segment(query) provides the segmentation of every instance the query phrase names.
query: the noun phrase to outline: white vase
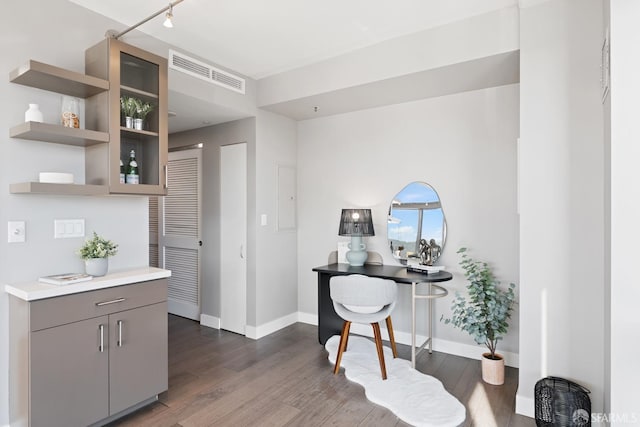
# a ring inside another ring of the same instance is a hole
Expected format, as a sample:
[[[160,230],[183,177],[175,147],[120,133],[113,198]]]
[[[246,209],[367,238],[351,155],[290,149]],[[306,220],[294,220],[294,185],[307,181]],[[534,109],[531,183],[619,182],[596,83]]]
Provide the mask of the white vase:
[[[43,122],[43,115],[41,111],[39,109],[39,105],[37,104],[29,104],[29,108],[25,113],[25,122]]]
[[[97,277],[106,275],[108,270],[108,258],[93,258],[85,260],[85,270],[86,274]]]
[[[134,129],[139,130],[143,130],[143,119],[135,118],[133,120]]]

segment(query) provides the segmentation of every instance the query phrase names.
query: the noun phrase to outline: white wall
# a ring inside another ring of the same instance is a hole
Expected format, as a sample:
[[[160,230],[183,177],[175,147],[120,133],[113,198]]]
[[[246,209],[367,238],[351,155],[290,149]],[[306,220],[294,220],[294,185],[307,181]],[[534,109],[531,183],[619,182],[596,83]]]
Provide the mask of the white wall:
[[[36,180],[40,171],[72,172],[80,184],[84,179],[84,153],[82,148],[8,138],[8,129],[24,121],[24,112],[30,103],[40,103],[46,122],[56,122],[60,109],[61,95],[9,83],[7,77],[10,71],[32,59],[80,72],[84,72],[84,50],[102,39],[106,29],[113,26],[113,22],[93,14],[89,14],[83,9],[64,0],[35,1],[25,0],[11,5],[11,11],[0,16],[2,31],[0,46],[3,53],[0,59],[0,91],[3,95],[0,104],[0,126],[3,130],[0,143],[0,284],[34,280],[40,275],[83,270],[82,262],[75,252],[83,242],[83,238],[53,240],[53,219],[85,218],[87,235],[94,230],[120,244],[119,254],[110,259],[110,269],[118,269],[148,265],[147,199],[143,197],[63,197],[9,194],[9,183]],[[8,424],[8,297],[2,288],[0,292],[0,425]],[[26,220],[27,243],[7,244],[6,224],[8,220]]]
[[[407,184],[413,181],[428,182],[439,193],[448,226],[448,236],[441,263],[454,273],[454,281],[447,283],[452,295],[467,286],[458,266],[457,249],[466,245],[474,257],[488,261],[504,284],[518,281],[518,217],[516,211],[516,142],[518,135],[519,85],[511,85],[298,122],[298,204],[300,221],[298,235],[298,308],[302,313],[317,314],[317,277],[311,268],[326,264],[328,253],[336,248],[336,242],[346,238],[336,235],[341,208],[362,207],[371,208],[376,236],[365,239],[369,249],[381,252],[386,264],[394,264],[386,237],[386,216],[391,199]],[[399,333],[410,332],[410,296],[408,288],[402,290],[394,319],[394,327]],[[467,335],[436,321],[434,331],[436,338],[470,344],[474,341]],[[509,334],[499,346],[501,351],[518,352],[518,316],[516,311]],[[449,312],[451,297],[436,301],[436,318]],[[425,324],[421,324],[417,332],[425,334]]]
[[[298,301],[297,288],[297,230],[277,230],[277,218],[278,184],[277,179],[278,165],[296,167],[296,122],[281,115],[259,110],[256,119],[256,215],[253,219],[256,229],[256,325],[260,326],[275,321],[274,326],[258,328],[254,333],[255,338],[273,331],[273,328],[297,321]],[[260,217],[264,214],[267,218],[267,225],[261,225]]]
[[[640,381],[640,365],[637,358],[640,353],[640,318],[637,307],[640,296],[640,288],[637,284],[638,220],[640,216],[640,202],[637,196],[640,177],[638,162],[640,158],[640,129],[638,125],[638,100],[640,96],[640,84],[637,77],[640,72],[640,30],[637,25],[640,14],[640,3],[634,0],[610,0],[611,56],[610,133],[610,187],[608,193],[611,208],[610,217],[610,269],[608,278],[610,297],[610,305],[607,335],[610,346],[605,347],[608,354],[610,374],[610,388],[607,389],[609,405],[604,411],[617,417],[618,422],[611,425],[640,425],[640,407],[638,403],[638,385]]]
[[[520,23],[521,63],[520,106],[520,276],[521,286],[519,386],[516,405],[517,412],[534,416],[534,383],[542,377],[553,375],[570,379],[590,388],[593,412],[602,412],[604,373],[604,168],[603,115],[600,92],[600,48],[602,40],[602,2],[598,0],[563,0],[544,2],[521,10]]]

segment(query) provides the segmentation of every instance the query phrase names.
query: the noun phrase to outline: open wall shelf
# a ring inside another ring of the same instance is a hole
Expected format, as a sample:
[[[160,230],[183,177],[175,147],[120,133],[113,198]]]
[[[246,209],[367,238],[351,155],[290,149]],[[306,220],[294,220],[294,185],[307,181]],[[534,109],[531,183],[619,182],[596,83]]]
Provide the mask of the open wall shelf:
[[[58,125],[36,122],[26,122],[10,128],[10,137],[69,145],[86,147],[97,144],[109,142],[109,134],[106,132],[101,132],[90,130],[65,127]]]
[[[86,75],[36,61],[31,60],[22,66],[14,70],[10,74],[10,82],[81,98],[86,98],[97,94],[109,90],[109,81],[95,77]]]

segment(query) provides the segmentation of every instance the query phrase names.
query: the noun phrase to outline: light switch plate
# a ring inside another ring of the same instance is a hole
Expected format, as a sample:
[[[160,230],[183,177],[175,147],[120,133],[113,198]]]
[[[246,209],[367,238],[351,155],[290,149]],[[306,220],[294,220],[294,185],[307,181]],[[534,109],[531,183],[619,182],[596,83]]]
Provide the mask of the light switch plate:
[[[84,219],[66,219],[64,220],[54,220],[54,238],[58,239],[61,238],[68,238],[85,237],[85,223]]]
[[[26,241],[26,226],[24,221],[8,221],[8,243],[18,243]]]

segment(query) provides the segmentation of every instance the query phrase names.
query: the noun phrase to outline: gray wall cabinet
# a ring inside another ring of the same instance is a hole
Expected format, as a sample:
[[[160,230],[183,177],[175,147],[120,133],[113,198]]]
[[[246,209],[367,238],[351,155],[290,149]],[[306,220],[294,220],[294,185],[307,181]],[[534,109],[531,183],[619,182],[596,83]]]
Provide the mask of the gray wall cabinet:
[[[10,364],[11,426],[85,426],[122,415],[129,408],[156,396],[168,388],[167,321],[167,279],[161,279],[121,286],[33,301],[27,301],[10,296]]]

